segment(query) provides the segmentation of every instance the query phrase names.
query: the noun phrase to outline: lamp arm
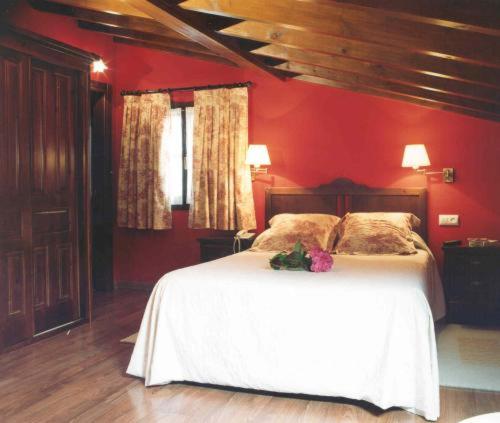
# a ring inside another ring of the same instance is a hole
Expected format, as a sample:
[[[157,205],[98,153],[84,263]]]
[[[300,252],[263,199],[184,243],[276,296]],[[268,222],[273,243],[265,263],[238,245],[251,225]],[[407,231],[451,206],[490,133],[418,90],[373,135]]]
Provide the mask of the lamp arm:
[[[424,169],[416,169],[416,172],[420,173],[424,175],[441,174],[445,173],[442,171],[427,171]]]
[[[427,171],[424,169],[416,169],[417,172],[422,174],[423,175],[431,175],[442,174],[443,176],[443,181],[449,183],[454,182],[455,180],[455,172],[454,168],[443,168],[443,171]]]
[[[426,175],[438,174],[442,174],[445,172],[441,171],[427,171],[423,170],[423,173]]]

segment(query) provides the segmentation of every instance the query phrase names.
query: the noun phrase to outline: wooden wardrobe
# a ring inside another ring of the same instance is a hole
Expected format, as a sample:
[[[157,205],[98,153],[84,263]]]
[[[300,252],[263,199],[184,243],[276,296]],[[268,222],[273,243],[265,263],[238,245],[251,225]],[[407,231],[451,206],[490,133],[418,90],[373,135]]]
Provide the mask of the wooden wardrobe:
[[[90,273],[89,210],[89,67],[95,56],[58,42],[0,23],[0,352],[31,341],[60,329],[77,324],[89,318],[91,297],[89,278]]]

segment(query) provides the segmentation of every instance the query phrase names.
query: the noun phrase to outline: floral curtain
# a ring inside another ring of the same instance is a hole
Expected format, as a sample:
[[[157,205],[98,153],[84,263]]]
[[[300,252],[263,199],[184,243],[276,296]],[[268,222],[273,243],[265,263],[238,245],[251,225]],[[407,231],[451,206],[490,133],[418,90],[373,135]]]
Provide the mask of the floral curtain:
[[[206,228],[227,230],[242,229],[252,229],[256,227],[255,211],[253,198],[251,176],[249,168],[245,163],[246,152],[248,147],[248,88],[236,88],[194,91],[194,128],[193,151],[193,185],[189,221],[191,228]]]
[[[171,228],[171,208],[164,188],[163,171],[160,161],[160,151],[164,124],[170,112],[170,99],[168,94],[146,94],[139,96],[124,96],[124,107],[118,189],[118,226],[139,229],[166,229]]]

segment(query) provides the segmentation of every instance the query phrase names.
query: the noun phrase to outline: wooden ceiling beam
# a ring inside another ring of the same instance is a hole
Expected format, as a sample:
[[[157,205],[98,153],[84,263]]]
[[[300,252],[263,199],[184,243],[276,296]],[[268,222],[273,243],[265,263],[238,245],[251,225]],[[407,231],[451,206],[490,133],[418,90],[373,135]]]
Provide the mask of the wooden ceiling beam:
[[[187,0],[179,5],[185,9],[243,19],[274,23],[290,26],[301,30],[334,35],[352,39],[363,40],[385,45],[394,46],[460,61],[472,62],[500,67],[500,38],[484,34],[437,26],[378,13],[375,9],[368,10],[349,7],[341,3],[314,0],[306,1],[284,0],[279,1],[257,0],[236,1],[232,0]]]
[[[187,39],[178,33],[167,28],[153,19],[127,15],[119,15],[71,6],[54,1],[40,0],[29,0],[30,5],[34,8],[43,12],[53,13],[75,18],[79,20],[116,27],[125,28],[132,30],[154,33],[172,38]]]
[[[437,91],[427,90],[426,89],[371,77],[365,75],[333,69],[328,69],[316,66],[291,62],[276,66],[277,68],[297,73],[336,81],[356,86],[362,86],[382,90],[387,92],[421,98],[446,104],[477,111],[492,114],[498,114],[500,119],[500,105],[457,96]]]
[[[287,61],[342,71],[351,72],[385,80],[397,82],[423,89],[437,90],[449,94],[500,104],[500,88],[488,87],[458,80],[449,79],[389,66],[379,63],[375,63],[346,57],[308,51],[277,45],[270,44],[252,51],[253,53]],[[283,69],[287,67],[279,67]]]
[[[396,16],[401,16],[407,19],[436,25],[499,36],[500,32],[500,2],[496,0],[417,0],[327,0],[331,3],[341,3],[363,7],[374,8],[386,14],[390,14]]]
[[[192,52],[201,52],[206,55],[211,54],[218,57],[202,46],[192,42],[177,32],[171,30],[153,19],[127,15],[118,15],[89,9],[85,9],[60,3],[59,0],[28,0],[32,7],[43,12],[59,14],[77,19],[80,28],[91,30],[135,41],[134,45],[139,45],[146,48],[153,48],[174,53],[181,54],[183,48]],[[238,20],[210,15],[208,24],[213,30],[238,22]],[[237,42],[242,49],[249,51],[265,44],[258,41],[239,39]],[[261,60],[267,67],[284,61],[277,59],[267,58]],[[234,66],[234,63],[227,60],[218,60],[218,62]],[[172,39],[183,40],[177,46],[172,44]],[[161,39],[165,36],[169,39]]]
[[[190,43],[187,49],[191,51],[201,51],[205,54],[212,54],[211,52],[200,45],[190,42],[187,38],[175,31],[173,31],[153,19],[127,15],[118,15],[89,9],[85,9],[60,3],[56,0],[28,0],[32,7],[43,12],[59,14],[77,19],[81,28],[102,32],[131,39],[136,38],[138,43],[142,41],[142,47],[147,47],[143,41],[155,42],[156,41],[160,43],[160,48],[156,45],[150,48],[160,49],[180,54],[182,47],[182,42],[177,46],[172,46],[172,39],[182,40]],[[217,16],[210,16],[210,25],[215,29],[232,24],[239,21],[229,18],[225,18]],[[258,41],[246,40],[250,43],[254,44],[245,50],[250,50],[264,44]],[[160,39],[155,39],[148,34],[155,34],[159,36],[168,37],[166,44]],[[229,64],[234,67],[234,63],[226,60],[220,60],[217,62]],[[126,31],[138,31],[145,34],[136,34]],[[91,24],[98,24],[99,26],[86,25],[85,22]],[[192,49],[193,46],[197,46],[197,50]],[[106,25],[109,28],[115,29],[106,29]]]
[[[294,79],[305,82],[333,87],[366,94],[378,96],[408,102],[435,109],[459,113],[478,118],[491,120],[500,121],[500,117],[499,115],[482,112],[465,108],[429,100],[424,98],[401,94],[390,92],[384,90],[367,87],[316,77],[304,75],[301,75],[294,78]]]
[[[175,44],[171,45],[170,44],[150,42],[136,39],[118,37],[114,36],[113,40],[115,43],[150,49],[153,49],[179,55],[193,58],[208,61],[219,63],[231,66],[237,66],[231,62],[226,59],[212,54],[208,54],[191,51],[184,49],[176,48]]]
[[[267,67],[254,55],[241,49],[235,40],[229,40],[224,38],[206,26],[206,22],[193,14],[178,7],[179,6],[158,0],[128,0],[126,3],[171,29],[179,33],[197,43],[202,45],[213,52],[226,59],[241,66],[252,67],[266,72],[280,79],[284,79],[283,74],[272,68]]]
[[[129,4],[127,0],[57,0],[57,2],[67,5],[87,9],[114,14],[122,15],[137,16],[135,17],[149,18],[148,15],[133,7]]]
[[[283,46],[288,46],[314,52],[321,52],[378,63],[382,62],[387,65],[398,67],[417,72],[433,74],[450,79],[456,79],[473,82],[477,84],[500,87],[500,73],[497,68],[456,61],[410,51],[403,48],[386,46],[323,34],[316,34],[278,25],[253,21],[245,21],[219,31],[223,34],[236,37],[251,39]]]
[[[147,42],[168,45],[179,50],[186,50],[211,55],[216,55],[199,44],[183,39],[177,39],[151,33],[132,30],[116,27],[83,21],[78,21],[78,25],[81,29],[103,33],[108,35],[137,40]]]

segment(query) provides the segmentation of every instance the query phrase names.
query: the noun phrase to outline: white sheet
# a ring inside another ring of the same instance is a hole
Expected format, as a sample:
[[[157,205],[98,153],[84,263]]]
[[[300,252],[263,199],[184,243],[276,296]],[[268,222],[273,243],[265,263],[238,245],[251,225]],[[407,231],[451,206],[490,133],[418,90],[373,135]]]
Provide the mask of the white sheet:
[[[420,249],[417,255],[409,256],[334,256],[334,269],[326,273],[274,271],[267,265],[272,253],[244,252],[211,262],[174,271],[161,278],[150,297],[127,373],[145,378],[145,385],[165,384],[174,381],[190,381],[271,391],[345,397],[368,401],[384,409],[397,406],[422,415],[430,421],[439,417],[439,383],[432,308],[437,320],[445,314],[441,285],[432,256]]]

